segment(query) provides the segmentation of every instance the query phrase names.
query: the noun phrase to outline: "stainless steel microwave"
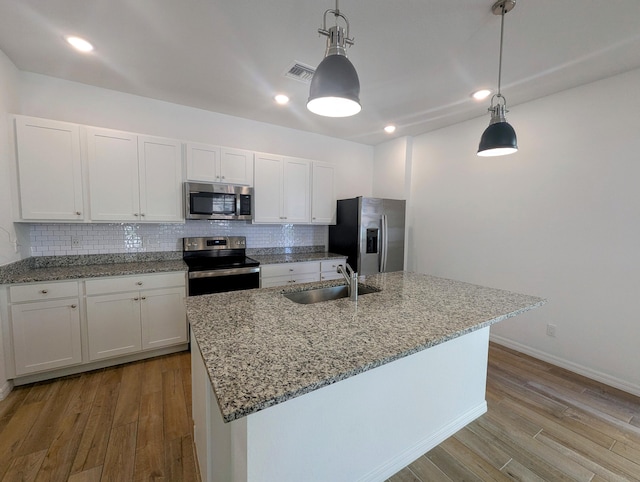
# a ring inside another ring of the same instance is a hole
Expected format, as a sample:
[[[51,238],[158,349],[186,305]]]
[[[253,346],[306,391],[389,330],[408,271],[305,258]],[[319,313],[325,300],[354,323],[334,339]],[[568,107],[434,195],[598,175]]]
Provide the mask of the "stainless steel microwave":
[[[241,186],[225,184],[202,183],[186,182],[184,190],[185,194],[185,218],[191,220],[252,220],[252,204],[253,188],[246,186]]]

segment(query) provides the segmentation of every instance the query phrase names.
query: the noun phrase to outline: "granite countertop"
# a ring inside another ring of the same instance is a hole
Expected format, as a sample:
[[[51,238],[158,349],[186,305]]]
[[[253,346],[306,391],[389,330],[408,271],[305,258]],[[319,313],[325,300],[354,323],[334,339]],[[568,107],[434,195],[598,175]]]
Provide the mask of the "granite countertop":
[[[260,262],[260,265],[298,262],[317,261],[345,258],[347,256],[328,252],[310,252],[306,253],[298,253],[276,254],[249,254],[250,257]]]
[[[377,293],[361,295],[356,303],[344,299],[304,305],[295,303],[284,297],[282,293],[342,284],[339,280],[302,284],[295,287],[259,289],[192,297],[187,298],[187,313],[195,337],[200,347],[223,418],[227,422],[234,420],[484,327],[542,305],[546,301],[541,298],[408,272],[395,272],[359,277],[362,284],[382,289]]]
[[[95,255],[40,257],[33,257],[8,265],[0,267],[0,284],[10,284],[53,281],[110,276],[119,276],[172,271],[187,271],[187,266],[182,260],[182,252],[161,252],[157,253]]]

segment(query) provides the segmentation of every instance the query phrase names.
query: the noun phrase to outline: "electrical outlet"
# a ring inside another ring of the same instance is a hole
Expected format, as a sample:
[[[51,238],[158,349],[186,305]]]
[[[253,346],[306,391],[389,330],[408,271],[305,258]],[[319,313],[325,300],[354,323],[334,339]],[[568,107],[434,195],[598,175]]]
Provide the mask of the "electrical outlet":
[[[72,237],[71,239],[71,243],[72,247],[77,248],[81,247],[80,246],[80,239],[77,237]]]
[[[552,337],[556,337],[556,325],[552,324],[547,324],[546,332],[548,336]]]

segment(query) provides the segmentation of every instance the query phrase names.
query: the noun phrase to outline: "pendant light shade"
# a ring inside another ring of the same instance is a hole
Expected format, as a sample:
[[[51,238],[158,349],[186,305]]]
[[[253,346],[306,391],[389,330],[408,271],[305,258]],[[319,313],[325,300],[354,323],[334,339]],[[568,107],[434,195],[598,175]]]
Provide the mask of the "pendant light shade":
[[[504,27],[504,15],[515,7],[515,0],[499,0],[493,5],[492,10],[495,15],[501,15],[500,55],[499,60],[498,85],[498,92],[492,97],[490,108],[488,109],[491,114],[491,119],[490,124],[483,133],[479,145],[477,155],[482,157],[499,156],[511,154],[518,150],[516,133],[513,127],[506,121],[505,114],[507,112],[506,105],[506,100],[501,93],[501,80]]]
[[[489,109],[492,113],[491,123],[485,130],[482,135],[479,145],[477,155],[484,157],[498,156],[512,154],[518,150],[516,133],[512,126],[506,120],[504,116],[506,110],[504,104],[497,104]]]
[[[307,108],[315,114],[332,117],[344,117],[357,114],[361,109],[359,98],[360,85],[356,70],[346,56],[336,55],[328,55],[318,66],[311,82],[309,98]]]
[[[361,109],[359,97],[360,89],[359,79],[356,70],[346,55],[346,45],[353,45],[353,39],[349,38],[349,24],[347,18],[339,11],[338,4],[336,0],[336,9],[325,10],[323,26],[317,32],[327,37],[327,47],[324,59],[318,66],[311,82],[309,99],[307,105],[308,110],[319,115],[331,117],[345,117],[357,114]],[[328,29],[326,27],[327,14],[334,14],[336,21],[336,25]],[[342,18],[346,24],[346,30],[337,24],[338,18]]]

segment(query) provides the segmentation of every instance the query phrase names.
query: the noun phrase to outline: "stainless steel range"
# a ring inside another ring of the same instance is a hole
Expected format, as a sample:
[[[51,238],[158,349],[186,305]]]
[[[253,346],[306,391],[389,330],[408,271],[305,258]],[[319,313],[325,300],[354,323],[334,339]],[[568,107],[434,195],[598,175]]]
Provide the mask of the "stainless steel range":
[[[259,288],[259,262],[246,256],[246,238],[242,236],[230,236],[228,237],[195,237],[183,238],[183,258],[188,267],[188,295],[191,296],[231,291]]]

